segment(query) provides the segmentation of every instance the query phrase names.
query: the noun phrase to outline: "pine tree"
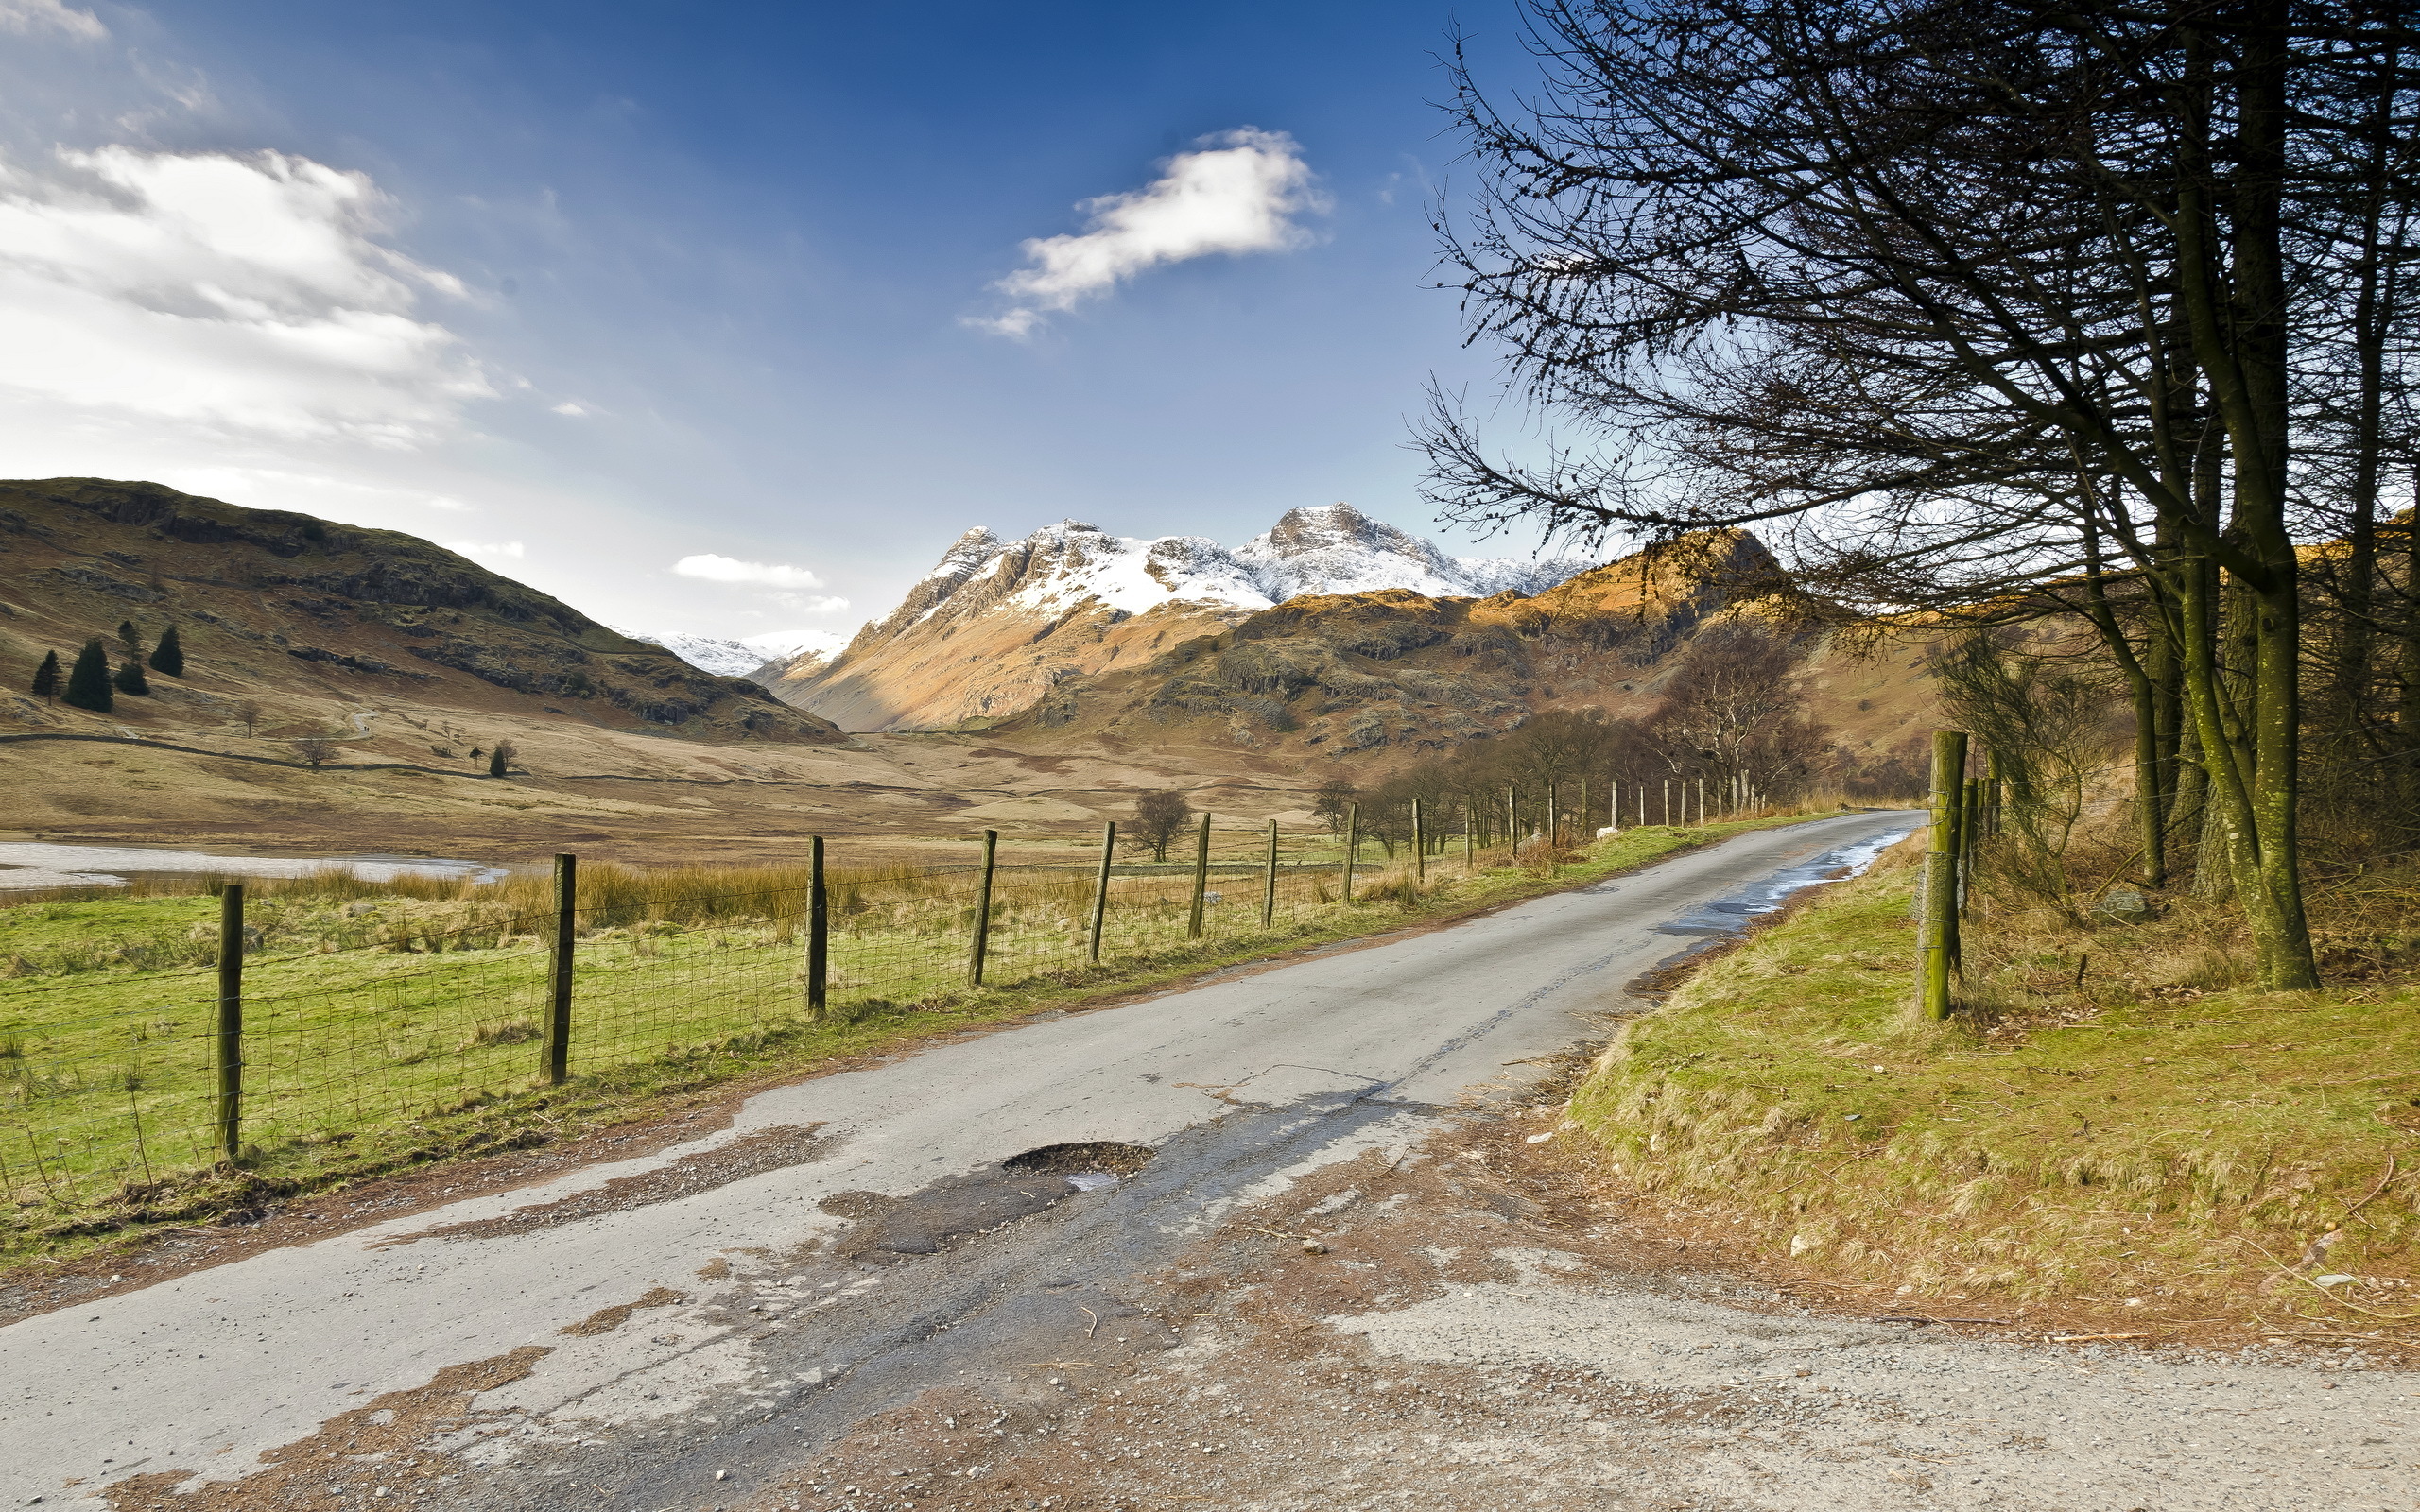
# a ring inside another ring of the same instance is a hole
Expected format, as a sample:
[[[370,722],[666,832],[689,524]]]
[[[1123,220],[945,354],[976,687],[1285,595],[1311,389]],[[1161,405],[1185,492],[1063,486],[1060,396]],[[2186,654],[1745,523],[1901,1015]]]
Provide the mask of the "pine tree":
[[[48,702],[54,699],[60,689],[61,679],[61,667],[57,654],[55,650],[46,653],[33,679],[30,690],[33,695]]]
[[[112,684],[119,692],[137,696],[148,696],[149,690],[141,660],[130,659],[118,666],[112,678]]]
[[[88,641],[78,655],[69,674],[63,699],[69,706],[103,713],[112,712],[113,703],[108,659],[101,638],[95,637]]]
[[[172,677],[182,677],[184,670],[184,662],[179,632],[175,625],[171,624],[166,627],[148,660],[151,669]]]
[[[118,628],[118,636],[129,648],[131,654],[138,659],[144,654],[139,632],[131,621],[122,621]]]

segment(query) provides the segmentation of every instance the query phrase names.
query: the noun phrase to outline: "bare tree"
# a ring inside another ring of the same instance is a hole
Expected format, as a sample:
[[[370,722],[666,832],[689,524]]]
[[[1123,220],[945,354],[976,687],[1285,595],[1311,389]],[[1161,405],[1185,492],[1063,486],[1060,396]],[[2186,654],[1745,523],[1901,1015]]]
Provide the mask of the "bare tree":
[[[296,740],[292,744],[298,755],[313,769],[317,769],[334,759],[338,750],[335,743],[322,737],[313,736]]]
[[[2302,569],[2295,547],[2298,422],[2310,413],[2301,371],[2327,326],[2313,311],[2360,305],[2346,250],[2377,241],[2298,230],[2351,183],[2407,201],[2411,191],[2368,146],[2410,135],[2413,49],[2398,12],[2320,0],[2173,0],[2054,8],[2020,0],[1925,0],[1892,8],[1816,0],[1530,0],[1546,87],[1517,110],[1498,110],[1464,69],[1456,107],[1482,174],[1470,218],[1448,232],[1475,334],[1503,342],[1514,384],[1573,444],[1527,463],[1501,459],[1444,395],[1426,432],[1433,497],[1449,518],[1665,539],[1712,526],[1761,524],[1805,566],[1862,588],[1870,607],[1979,608],[2050,583],[2122,579],[2143,612],[2095,616],[2162,740],[2188,747],[2269,985],[2302,988],[2318,981],[2302,901],[2297,817]]]
[[[264,713],[262,706],[257,700],[246,699],[234,704],[232,711],[234,717],[243,724],[248,736],[254,735]]]
[[[1126,837],[1130,846],[1139,850],[1150,850],[1155,861],[1166,862],[1169,849],[1193,820],[1194,813],[1182,794],[1170,790],[1147,791],[1137,796],[1133,817],[1129,823]]]

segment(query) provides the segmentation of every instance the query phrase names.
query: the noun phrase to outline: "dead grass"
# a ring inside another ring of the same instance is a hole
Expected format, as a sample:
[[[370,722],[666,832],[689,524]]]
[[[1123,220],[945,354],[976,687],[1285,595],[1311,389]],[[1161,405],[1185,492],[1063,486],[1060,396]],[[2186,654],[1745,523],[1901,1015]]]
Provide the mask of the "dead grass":
[[[1573,1113],[1603,1144],[1609,1176],[1737,1222],[1765,1254],[1797,1259],[1849,1282],[1957,1300],[1994,1298],[2108,1304],[2153,1320],[2223,1316],[2250,1329],[2410,1331],[2420,1315],[2420,1006],[2398,919],[2380,913],[2377,899],[2403,883],[2381,878],[2323,894],[2314,910],[2340,984],[2319,993],[2264,994],[2247,984],[2246,954],[2218,910],[2180,902],[2144,925],[2080,925],[2048,909],[2008,912],[1971,927],[1962,1014],[1940,1026],[1912,1016],[1911,871],[1890,868],[1838,887],[1697,974],[1661,1010],[1630,1024],[1574,1095]],[[2298,1272],[2308,1244],[2333,1228],[2342,1239]]]

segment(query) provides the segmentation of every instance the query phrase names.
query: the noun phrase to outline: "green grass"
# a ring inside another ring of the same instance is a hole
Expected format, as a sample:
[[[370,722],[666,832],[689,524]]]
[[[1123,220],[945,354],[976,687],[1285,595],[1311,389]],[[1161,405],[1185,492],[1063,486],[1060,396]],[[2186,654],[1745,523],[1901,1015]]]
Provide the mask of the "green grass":
[[[2033,919],[1973,931],[1966,1013],[1944,1025],[1912,1015],[1912,870],[1901,868],[1841,885],[1693,976],[1663,1008],[1628,1025],[1576,1091],[1572,1109],[1622,1178],[1697,1211],[1748,1246],[1864,1283],[1952,1297],[2137,1302],[2160,1317],[2212,1316],[2271,1328],[2379,1327],[2420,1318],[2409,1280],[2420,1253],[2420,990],[2390,975],[2312,994],[2265,994],[2246,985],[2221,919],[2180,906],[2157,925],[2087,930]],[[2342,1224],[2345,1236],[2316,1270],[2361,1278],[2333,1291],[2274,1277],[2314,1236]],[[2083,991],[2074,988],[2080,954],[2092,955]]]
[[[1160,875],[1116,879],[1101,967],[1083,957],[1092,880],[1063,871],[1004,874],[996,890],[986,988],[964,985],[974,878],[968,872],[835,874],[831,1017],[817,1022],[804,1014],[801,879],[786,871],[640,873],[602,868],[584,879],[570,1082],[547,1088],[537,1077],[551,924],[539,891],[414,886],[400,894],[337,878],[271,888],[247,905],[244,1161],[221,1168],[211,1135],[217,900],[203,895],[50,900],[0,908],[0,1263],[70,1251],[164,1222],[189,1222],[433,1160],[531,1143],[643,1113],[665,1097],[825,1061],[934,1031],[1075,1004],[1280,951],[1473,909],[1584,881],[1748,828],[1791,821],[1778,817],[1705,828],[1632,830],[1548,865],[1485,865],[1465,875],[1458,853],[1432,859],[1423,886],[1399,856],[1391,868],[1365,862],[1353,905],[1338,902],[1335,874],[1286,874],[1274,927],[1260,929],[1258,878],[1216,877],[1205,939],[1186,938],[1190,879]]]

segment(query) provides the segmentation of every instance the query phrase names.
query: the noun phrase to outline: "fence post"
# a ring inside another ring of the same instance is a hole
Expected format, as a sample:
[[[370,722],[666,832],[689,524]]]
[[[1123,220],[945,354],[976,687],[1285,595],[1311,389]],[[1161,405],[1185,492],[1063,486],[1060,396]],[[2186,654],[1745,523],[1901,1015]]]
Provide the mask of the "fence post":
[[[825,879],[825,841],[821,835],[810,836],[810,868],[807,908],[807,1007],[811,1018],[820,1021],[827,1018],[828,950],[828,901]]]
[[[1424,822],[1424,812],[1422,800],[1414,797],[1411,806],[1412,849],[1414,852],[1416,882],[1425,885],[1426,838]]]
[[[1276,895],[1279,849],[1278,820],[1271,818],[1268,822],[1267,853],[1262,915],[1262,928],[1266,931],[1273,928],[1273,913]]]
[[[1968,736],[1963,731],[1935,730],[1933,742],[1927,852],[1921,885],[1922,913],[1919,936],[1921,1009],[1928,1020],[1945,1019],[1951,1011],[1950,980],[1958,954],[1956,844]]]
[[[244,945],[244,887],[233,884],[221,886],[217,985],[215,1121],[219,1158],[232,1165],[240,1153],[242,1085],[242,986]]]
[[[1959,906],[1962,919],[1971,916],[1974,881],[1984,817],[1985,780],[1979,777],[1969,777],[1964,783],[1964,800],[1960,821],[1959,847]]]
[[[1198,838],[1188,930],[1188,939],[1199,939],[1203,936],[1206,882],[1209,861],[1211,815],[1205,810],[1201,816]]]
[[[983,987],[995,864],[998,831],[987,828],[983,833],[983,854],[977,898],[974,914],[968,977],[969,987]]]
[[[577,859],[575,854],[560,853],[555,856],[554,882],[555,904],[555,934],[550,971],[550,1010],[543,1038],[544,1074],[549,1085],[560,1085],[566,1079],[571,1029],[577,913]]]
[[[1110,886],[1116,830],[1115,821],[1105,821],[1100,858],[1089,928],[1088,959],[1091,964],[1098,965],[1100,957],[1107,895]]]
[[[1357,855],[1357,804],[1348,804],[1346,816],[1346,844],[1342,873],[1342,902],[1349,904],[1352,901],[1355,866]]]

